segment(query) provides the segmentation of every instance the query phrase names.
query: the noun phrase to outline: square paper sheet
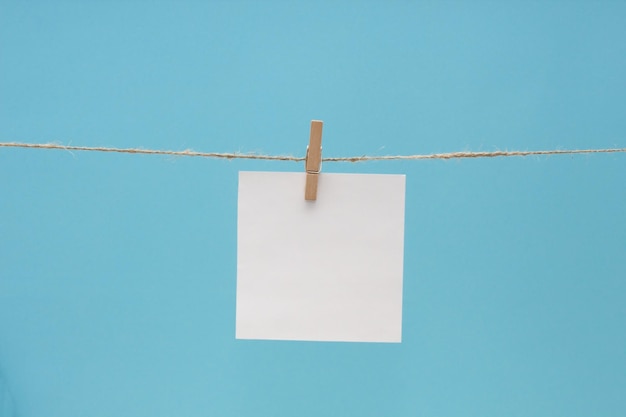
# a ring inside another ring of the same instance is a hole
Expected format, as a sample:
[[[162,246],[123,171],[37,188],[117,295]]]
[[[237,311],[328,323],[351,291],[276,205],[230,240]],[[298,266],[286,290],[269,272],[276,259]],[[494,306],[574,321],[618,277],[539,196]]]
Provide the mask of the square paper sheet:
[[[317,201],[304,201],[305,173],[239,172],[236,338],[247,339],[373,342],[401,342],[405,185],[405,175],[320,174]]]

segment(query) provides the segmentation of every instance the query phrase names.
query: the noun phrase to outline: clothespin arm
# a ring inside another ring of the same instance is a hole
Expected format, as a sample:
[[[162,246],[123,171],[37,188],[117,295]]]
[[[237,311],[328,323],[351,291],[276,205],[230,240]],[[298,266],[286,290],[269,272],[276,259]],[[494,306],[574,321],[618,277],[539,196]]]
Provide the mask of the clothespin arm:
[[[322,148],[322,137],[323,121],[313,120],[311,124],[309,145],[307,151],[305,165],[306,176],[305,195],[305,200],[313,201],[317,199],[318,180],[321,167],[322,158],[321,154]]]

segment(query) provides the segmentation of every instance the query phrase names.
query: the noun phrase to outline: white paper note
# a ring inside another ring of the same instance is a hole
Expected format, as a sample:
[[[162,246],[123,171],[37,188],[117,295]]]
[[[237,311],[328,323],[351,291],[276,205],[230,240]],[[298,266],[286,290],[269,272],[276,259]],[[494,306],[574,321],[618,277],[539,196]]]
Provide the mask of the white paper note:
[[[405,185],[405,175],[337,174],[320,174],[317,201],[304,201],[305,173],[239,172],[236,338],[287,340],[373,342],[401,342]]]

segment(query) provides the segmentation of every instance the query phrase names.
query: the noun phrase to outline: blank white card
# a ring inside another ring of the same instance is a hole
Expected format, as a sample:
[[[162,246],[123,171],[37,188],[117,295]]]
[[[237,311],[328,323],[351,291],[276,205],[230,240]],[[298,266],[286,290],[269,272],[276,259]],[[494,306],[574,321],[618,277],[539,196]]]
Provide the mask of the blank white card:
[[[237,265],[236,339],[253,339],[365,342],[401,342],[405,188],[405,175],[335,174],[320,174],[316,201],[304,201],[305,173],[253,172],[239,172]]]

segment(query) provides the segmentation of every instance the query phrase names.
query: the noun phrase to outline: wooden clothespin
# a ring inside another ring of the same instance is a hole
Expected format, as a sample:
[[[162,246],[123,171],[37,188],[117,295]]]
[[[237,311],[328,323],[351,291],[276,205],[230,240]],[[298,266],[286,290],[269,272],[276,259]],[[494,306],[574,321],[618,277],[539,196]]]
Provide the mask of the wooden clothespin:
[[[322,140],[322,134],[323,122],[316,120],[311,121],[309,146],[307,148],[305,167],[306,175],[305,196],[305,200],[316,200],[317,196],[318,180],[321,167],[322,158],[321,154],[322,148],[321,144]]]

